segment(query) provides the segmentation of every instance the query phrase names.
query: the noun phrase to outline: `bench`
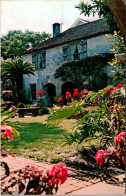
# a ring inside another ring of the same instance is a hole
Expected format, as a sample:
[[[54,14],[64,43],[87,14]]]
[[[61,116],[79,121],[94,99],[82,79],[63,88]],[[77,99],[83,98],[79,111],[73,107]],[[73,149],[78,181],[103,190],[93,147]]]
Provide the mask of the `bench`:
[[[37,116],[38,110],[43,108],[41,107],[35,107],[33,108],[17,108],[18,114],[19,112],[19,117],[21,118],[22,117],[23,118],[25,113],[28,112],[33,114],[30,116]]]

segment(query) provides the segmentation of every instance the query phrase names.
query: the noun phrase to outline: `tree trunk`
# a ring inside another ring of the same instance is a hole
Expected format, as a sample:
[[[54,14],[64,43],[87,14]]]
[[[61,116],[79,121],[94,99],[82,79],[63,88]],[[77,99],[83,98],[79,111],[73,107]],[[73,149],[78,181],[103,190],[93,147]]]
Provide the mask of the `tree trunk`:
[[[24,97],[22,97],[23,83],[23,76],[17,76],[16,80],[17,94],[18,104],[20,101],[21,103],[23,99],[22,98]]]

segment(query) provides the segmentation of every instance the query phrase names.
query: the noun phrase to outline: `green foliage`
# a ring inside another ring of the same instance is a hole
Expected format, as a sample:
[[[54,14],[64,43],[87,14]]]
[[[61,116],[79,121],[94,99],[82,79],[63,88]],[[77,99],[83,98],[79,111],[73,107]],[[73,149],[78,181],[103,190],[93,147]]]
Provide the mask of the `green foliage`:
[[[112,130],[111,133],[109,129],[111,122],[111,117],[108,109],[106,104],[103,104],[102,107],[98,107],[97,110],[90,110],[88,114],[78,121],[76,125],[76,129],[81,131],[75,131],[74,134],[69,134],[69,136],[65,136],[67,145],[68,144],[73,144],[71,143],[75,142],[79,144],[84,141],[87,142],[90,140],[92,141],[99,138],[100,140],[100,145],[112,145],[113,143],[113,136],[115,132],[115,130]]]
[[[19,127],[19,122],[18,121],[16,122],[11,122],[10,119],[14,117],[16,115],[17,111],[18,110],[15,111],[10,114],[5,118],[1,121],[1,126],[3,124],[7,124],[7,126],[11,126],[13,129],[13,135],[15,136],[19,136],[20,135],[18,131],[17,130],[20,126]],[[6,111],[2,113],[2,116],[6,115]]]
[[[23,103],[19,102],[17,106],[17,108],[25,108],[25,105]]]
[[[106,73],[106,67],[109,60],[110,62],[113,57],[113,54],[111,53],[107,53],[103,54],[99,54],[88,57],[81,60],[74,60],[62,63],[62,65],[58,67],[57,68],[54,76],[56,77],[54,78],[60,78],[64,81],[68,81],[69,80],[74,82],[75,84],[75,88],[77,88],[80,90],[84,88],[84,87],[89,89],[87,90],[91,90],[96,91],[105,87],[106,85],[107,87],[107,81],[108,77]],[[87,80],[89,81],[88,85],[83,85],[83,83],[86,79]]]
[[[38,110],[38,114],[41,115],[45,114],[49,114],[49,111],[48,106],[47,108],[44,104],[43,108]]]
[[[60,123],[63,119],[67,119],[67,118],[75,116],[79,114],[81,114],[82,109],[83,105],[83,102],[81,101],[79,102],[72,100],[72,104],[69,106],[65,106],[57,109],[53,111],[54,112],[50,114],[47,120],[47,124],[51,125],[52,124],[56,124]]]
[[[1,66],[1,75],[2,85],[2,89],[4,90],[10,87],[8,84],[11,84],[11,89],[8,90],[13,90],[14,95],[16,96],[16,91],[17,93],[17,97],[18,101],[22,100],[23,94],[23,74],[25,74],[30,75],[30,74],[34,75],[34,71],[35,71],[34,67],[31,63],[27,62],[23,63],[23,59],[21,58],[17,58],[14,60],[8,60],[2,61]]]
[[[100,17],[104,17],[108,26],[110,30],[113,34],[114,30],[119,30],[119,28],[117,23],[111,11],[106,3],[106,1],[104,0],[91,0],[89,4],[88,1],[85,3],[82,1],[81,0],[79,4],[74,7],[77,8],[81,11],[80,14],[84,14],[84,15],[89,17],[91,13],[94,17],[96,13]]]
[[[2,35],[1,42],[1,55],[4,59],[11,58],[13,59],[14,57],[19,56],[28,49],[37,45],[43,41],[49,38],[50,38],[51,35],[45,32],[42,33],[36,32],[31,31],[27,30],[24,32],[23,32],[19,30],[15,30],[13,31],[9,31],[7,35],[3,36]]]
[[[112,44],[113,48],[109,50],[112,51],[114,53],[114,57],[111,62],[108,63],[112,66],[112,67],[114,71],[115,72],[113,76],[113,80],[121,79],[123,81],[125,78],[125,74],[124,70],[125,68],[125,64],[121,62],[121,61],[117,59],[118,55],[122,53],[126,53],[126,51],[124,39],[122,36],[120,36],[119,32],[114,31],[114,34],[112,35],[107,35],[106,34],[107,38],[106,40],[110,42],[112,42]],[[113,37],[113,41],[111,41],[112,39]]]

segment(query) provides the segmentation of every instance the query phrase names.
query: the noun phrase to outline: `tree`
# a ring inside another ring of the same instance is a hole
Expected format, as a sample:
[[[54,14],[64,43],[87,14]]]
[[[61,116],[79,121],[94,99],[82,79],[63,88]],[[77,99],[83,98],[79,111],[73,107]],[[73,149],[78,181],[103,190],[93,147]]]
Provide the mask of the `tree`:
[[[97,12],[99,16],[100,17],[104,17],[112,35],[111,36],[107,35],[111,38],[115,38],[113,39],[117,41],[116,42],[109,39],[107,40],[110,41],[111,41],[113,46],[113,49],[111,49],[112,53],[113,51],[115,55],[114,59],[111,60],[113,61],[108,63],[112,66],[115,72],[114,76],[113,74],[114,80],[119,79],[124,79],[125,77],[125,68],[124,63],[123,63],[117,59],[117,55],[126,51],[126,49],[123,37],[118,25],[117,21],[116,21],[114,16],[106,3],[106,1],[104,0],[90,0],[90,3],[86,2],[88,3],[81,2],[76,6],[75,7],[81,10],[81,13],[79,14],[84,14],[85,16],[88,15],[89,17],[92,12],[94,17]]]
[[[106,34],[107,38],[106,40],[110,42],[112,42],[112,44],[113,48],[109,50],[112,51],[114,53],[114,57],[111,62],[108,62],[112,67],[114,71],[113,78],[113,80],[121,80],[123,83],[125,80],[125,75],[126,77],[125,73],[126,74],[124,70],[125,70],[125,66],[124,62],[122,62],[117,58],[119,54],[126,53],[126,50],[124,38],[121,36],[120,36],[115,30],[113,35],[107,35]],[[113,42],[112,40],[113,37]]]
[[[23,82],[23,74],[25,74],[30,75],[30,74],[34,75],[34,66],[30,63],[29,62],[23,63],[23,59],[21,58],[17,58],[14,60],[6,60],[2,62],[1,67],[1,71],[2,85],[4,88],[4,84],[6,89],[6,81],[8,81],[12,88],[13,86],[13,89],[12,90],[17,92],[17,99],[19,103],[22,99]]]
[[[13,59],[17,56],[21,56],[22,53],[28,49],[37,45],[43,41],[49,38],[50,38],[51,35],[45,32],[42,33],[36,32],[31,31],[27,30],[23,33],[23,32],[19,30],[15,30],[13,31],[9,31],[6,36],[2,36],[1,41],[1,56],[6,60],[7,58],[11,58]]]
[[[105,1],[106,0],[90,0],[90,3],[86,2],[85,4],[82,0],[77,6],[76,4],[75,8],[77,8],[81,11],[80,14],[84,14],[86,16],[90,16],[90,14],[93,14],[94,17],[96,13],[97,13],[99,17],[104,17],[104,18],[106,21],[107,25],[108,25],[111,32],[112,34],[114,31],[114,30],[118,31],[119,29],[117,22],[116,22],[115,18],[111,12],[111,11]]]

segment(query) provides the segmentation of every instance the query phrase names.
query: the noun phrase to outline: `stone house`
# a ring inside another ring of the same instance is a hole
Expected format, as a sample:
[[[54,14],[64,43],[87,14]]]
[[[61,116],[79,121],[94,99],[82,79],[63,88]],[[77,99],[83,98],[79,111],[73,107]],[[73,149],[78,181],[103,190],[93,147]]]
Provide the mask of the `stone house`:
[[[63,82],[59,79],[55,79],[54,75],[55,69],[65,61],[73,60],[76,59],[80,59],[101,53],[108,53],[112,47],[111,43],[106,41],[106,35],[104,34],[109,34],[109,28],[105,24],[104,19],[98,19],[98,20],[91,22],[76,21],[72,27],[65,31],[61,33],[60,30],[60,24],[58,23],[53,24],[53,37],[26,51],[22,55],[24,62],[28,62],[32,63],[35,67],[35,75],[33,76],[24,75],[24,89],[28,95],[30,91],[30,98],[34,103],[38,98],[36,92],[40,89],[45,89],[48,93],[45,94],[45,104],[50,107],[53,97],[62,95],[65,82]],[[66,81],[67,84],[73,81]]]

